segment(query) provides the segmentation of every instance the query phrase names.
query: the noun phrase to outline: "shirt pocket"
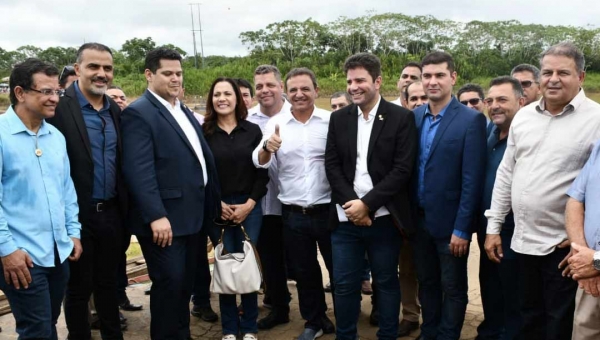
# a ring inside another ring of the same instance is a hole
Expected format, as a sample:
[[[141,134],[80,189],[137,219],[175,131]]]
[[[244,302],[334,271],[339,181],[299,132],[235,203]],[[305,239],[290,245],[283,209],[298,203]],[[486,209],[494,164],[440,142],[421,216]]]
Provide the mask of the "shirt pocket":
[[[573,141],[573,142],[557,144],[553,145],[551,151],[550,149],[549,165],[561,172],[568,172],[582,168],[584,164],[584,147],[582,142]]]

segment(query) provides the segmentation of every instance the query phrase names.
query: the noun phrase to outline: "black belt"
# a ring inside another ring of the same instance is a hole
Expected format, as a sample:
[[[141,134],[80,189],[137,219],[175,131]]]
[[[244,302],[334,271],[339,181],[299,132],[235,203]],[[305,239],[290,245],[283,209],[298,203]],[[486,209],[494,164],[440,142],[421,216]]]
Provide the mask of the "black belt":
[[[304,215],[311,215],[329,211],[330,207],[330,204],[319,204],[307,207],[303,207],[295,205],[287,205],[283,204],[282,209],[287,211],[296,212],[300,213]]]
[[[99,200],[93,199],[91,203],[93,211],[96,212],[103,212],[110,208],[118,204],[118,199],[116,198],[112,198],[108,200]]]

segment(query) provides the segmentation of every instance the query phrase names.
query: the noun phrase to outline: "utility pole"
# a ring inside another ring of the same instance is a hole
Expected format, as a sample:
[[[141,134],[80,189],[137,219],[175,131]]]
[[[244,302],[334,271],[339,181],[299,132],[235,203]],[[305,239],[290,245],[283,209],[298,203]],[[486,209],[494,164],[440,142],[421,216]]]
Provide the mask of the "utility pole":
[[[200,9],[201,3],[196,3],[198,11],[199,30],[200,39],[201,49],[202,67],[203,69],[205,66],[205,62],[203,48],[203,38],[202,31],[201,18],[201,14]]]
[[[196,42],[195,32],[196,32],[194,25],[193,8],[193,4],[191,3],[188,5],[190,6],[192,23],[192,28],[193,42],[194,60],[195,64],[195,68],[199,68],[198,67],[197,51]]]

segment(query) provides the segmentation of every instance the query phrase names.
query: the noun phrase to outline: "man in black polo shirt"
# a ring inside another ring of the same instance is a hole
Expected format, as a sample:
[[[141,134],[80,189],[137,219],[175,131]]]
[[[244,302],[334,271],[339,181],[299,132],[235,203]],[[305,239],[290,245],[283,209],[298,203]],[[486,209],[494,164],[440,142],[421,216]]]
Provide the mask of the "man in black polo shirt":
[[[492,121],[495,125],[488,139],[488,149],[486,169],[480,224],[478,231],[478,241],[481,252],[479,273],[481,295],[485,319],[478,328],[478,339],[515,339],[519,333],[521,321],[518,299],[517,273],[518,273],[516,254],[510,247],[514,228],[514,220],[512,211],[506,218],[500,235],[486,235],[487,220],[482,214],[490,207],[492,194],[497,171],[505,152],[507,145],[507,138],[512,119],[524,103],[523,89],[518,80],[507,76],[492,79],[485,103]],[[496,242],[497,238],[501,240],[501,247]]]

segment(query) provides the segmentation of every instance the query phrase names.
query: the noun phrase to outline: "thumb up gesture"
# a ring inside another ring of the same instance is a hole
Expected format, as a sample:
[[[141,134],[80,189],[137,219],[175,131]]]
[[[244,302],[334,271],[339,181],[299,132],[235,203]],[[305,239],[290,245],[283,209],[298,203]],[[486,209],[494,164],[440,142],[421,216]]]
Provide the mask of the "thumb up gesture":
[[[278,124],[276,124],[275,127],[275,131],[266,142],[266,148],[269,152],[274,153],[278,151],[278,150],[281,146],[282,140],[280,136],[280,129]]]

